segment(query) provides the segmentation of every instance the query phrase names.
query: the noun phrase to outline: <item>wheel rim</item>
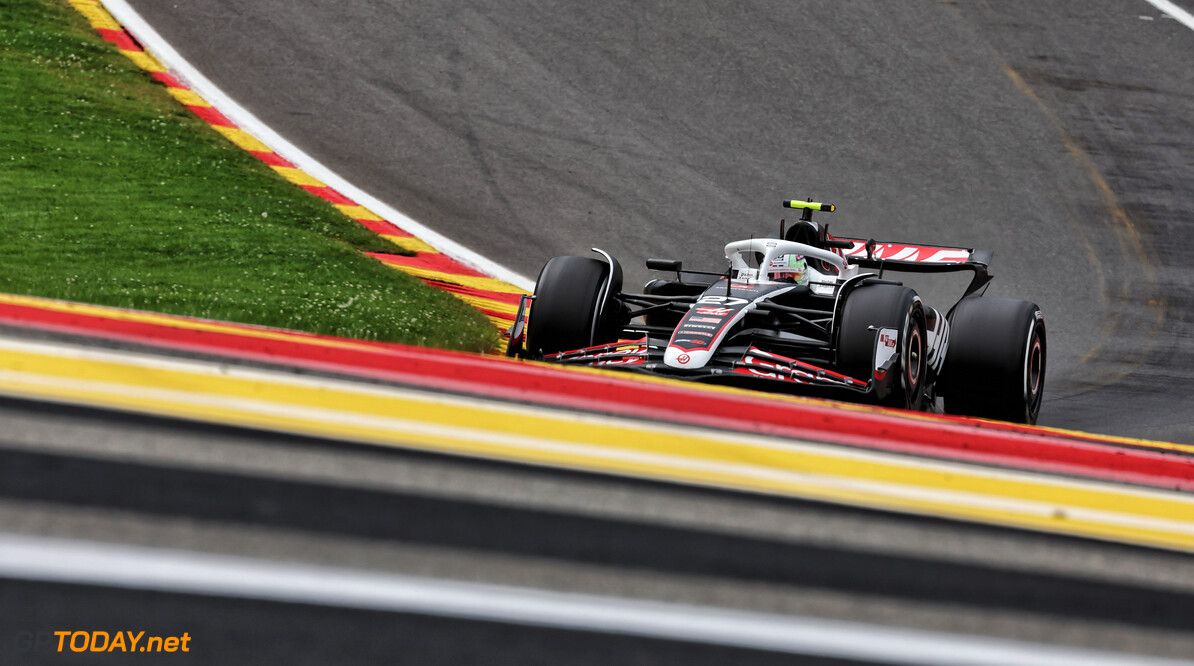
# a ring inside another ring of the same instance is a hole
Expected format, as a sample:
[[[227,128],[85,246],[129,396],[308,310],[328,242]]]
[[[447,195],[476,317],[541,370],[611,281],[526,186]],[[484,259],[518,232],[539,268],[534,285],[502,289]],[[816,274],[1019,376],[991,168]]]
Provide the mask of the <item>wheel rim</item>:
[[[923,343],[919,327],[915,318],[909,318],[910,327],[906,349],[905,372],[905,387],[909,404],[915,403],[922,369]]]
[[[1026,403],[1031,413],[1035,412],[1041,392],[1041,385],[1043,380],[1044,360],[1044,352],[1040,335],[1034,334],[1031,340],[1025,368],[1026,390]]]
[[[1034,396],[1039,393],[1041,375],[1042,355],[1039,338],[1034,340],[1034,344],[1030,356],[1028,370],[1028,379],[1029,395]]]

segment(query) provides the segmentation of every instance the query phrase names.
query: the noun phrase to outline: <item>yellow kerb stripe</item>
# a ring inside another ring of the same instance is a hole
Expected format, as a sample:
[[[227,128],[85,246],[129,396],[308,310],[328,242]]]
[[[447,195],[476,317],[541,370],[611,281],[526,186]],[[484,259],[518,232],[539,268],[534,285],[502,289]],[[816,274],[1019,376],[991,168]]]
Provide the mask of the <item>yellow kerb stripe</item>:
[[[118,30],[122,29],[119,23],[105,10],[95,0],[70,0],[70,4],[86,18],[93,27],[97,29]]]
[[[510,304],[472,295],[454,292],[451,293],[475,308],[486,310],[507,315],[512,319],[516,315],[518,306],[515,304]],[[509,321],[504,326],[509,327]]]
[[[181,103],[188,106],[208,107],[212,106],[209,103],[193,91],[186,89],[171,86],[167,88],[167,92]]]
[[[499,317],[482,313],[500,333],[505,334],[510,328],[512,324],[512,318]],[[499,347],[493,351],[494,355],[500,356],[504,354],[505,348],[499,345]]]
[[[303,186],[322,187],[326,187],[326,184],[311,176],[304,171],[300,169],[292,167],[272,166],[270,167],[292,183]]]
[[[507,293],[522,294],[527,292],[496,278],[489,278],[461,275],[394,264],[388,264],[393,267],[419,278],[447,283],[477,289],[501,293]]]
[[[439,253],[436,249],[417,237],[409,236],[405,236],[383,235],[383,237],[395,245],[405,250],[418,253]]]
[[[356,205],[334,204],[336,208],[349,217],[356,220],[383,221],[383,219],[363,206]]]
[[[120,52],[131,60],[139,67],[144,70],[151,72],[168,72],[167,68],[155,58],[145,51],[137,51],[121,50]]]
[[[238,128],[215,125],[210,126],[224,136],[236,145],[246,151],[259,152],[273,152],[270,148],[246,132]]]
[[[561,415],[512,405],[238,369],[203,368],[191,363],[131,360],[125,355],[97,352],[58,355],[13,345],[0,356],[0,391],[8,393],[358,441],[777,494],[1168,547],[1194,550],[1194,498],[1178,493],[1138,489],[1111,483],[1087,482],[845,449],[814,443],[655,424],[584,414]]]

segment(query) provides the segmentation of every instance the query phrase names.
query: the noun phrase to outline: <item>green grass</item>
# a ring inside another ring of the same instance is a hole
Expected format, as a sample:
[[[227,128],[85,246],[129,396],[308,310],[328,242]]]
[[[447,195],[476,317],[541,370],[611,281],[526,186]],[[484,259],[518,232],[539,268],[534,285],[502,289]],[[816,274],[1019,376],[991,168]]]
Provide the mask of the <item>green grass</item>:
[[[397,248],[343,216],[329,204],[292,185],[257,160],[230,143],[172,99],[161,86],[97,36],[84,19],[61,0],[0,0],[4,18],[0,25],[0,291],[304,330],[312,332],[458,349],[489,350],[497,341],[495,329],[481,314],[455,298],[359,253],[363,250],[397,252]]]

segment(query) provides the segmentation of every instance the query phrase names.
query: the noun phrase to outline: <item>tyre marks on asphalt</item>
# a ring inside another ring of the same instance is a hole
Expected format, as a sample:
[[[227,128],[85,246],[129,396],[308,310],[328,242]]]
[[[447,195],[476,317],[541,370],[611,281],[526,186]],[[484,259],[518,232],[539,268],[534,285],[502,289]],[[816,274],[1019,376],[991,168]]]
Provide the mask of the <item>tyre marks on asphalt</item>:
[[[1091,326],[1098,326],[1099,338],[1069,371],[1050,379],[1053,406],[1042,423],[1177,441],[1190,441],[1191,423],[1186,397],[1194,383],[1194,341],[1185,325],[1192,315],[1189,212],[1194,205],[1194,166],[1189,159],[1190,118],[1194,116],[1189,60],[1194,54],[1194,33],[1177,18],[1189,12],[1163,2],[1151,3],[1165,13],[1157,17],[1144,2],[1120,3],[1101,0],[1070,6],[1027,2],[959,3],[950,7],[987,48],[1023,98],[1030,100],[1056,130],[1062,148],[1094,186],[1089,204],[1078,206],[1076,223],[1095,252],[1087,261],[1098,268],[1103,305]]]
[[[1110,386],[1138,369],[1146,360],[1154,348],[1164,324],[1166,302],[1157,280],[1156,267],[1157,261],[1150,248],[1143,240],[1136,224],[1105,179],[1092,157],[1066,129],[1063,124],[1015,69],[1004,62],[1003,69],[1017,90],[1031,99],[1055,128],[1067,153],[1089,177],[1099,195],[1116,237],[1121,257],[1140,269],[1140,274],[1131,276],[1127,279],[1106,267],[1107,263],[1114,263],[1091,252],[1091,262],[1097,267],[1101,280],[1102,292],[1107,311],[1099,341],[1078,360],[1079,366],[1085,366],[1105,352],[1105,347],[1114,340],[1129,335],[1136,338],[1137,344],[1131,348],[1126,362],[1120,363],[1113,369],[1097,376],[1083,378],[1085,388]],[[1147,307],[1135,317],[1128,317],[1120,303],[1138,303]],[[1140,331],[1142,320],[1147,330]]]

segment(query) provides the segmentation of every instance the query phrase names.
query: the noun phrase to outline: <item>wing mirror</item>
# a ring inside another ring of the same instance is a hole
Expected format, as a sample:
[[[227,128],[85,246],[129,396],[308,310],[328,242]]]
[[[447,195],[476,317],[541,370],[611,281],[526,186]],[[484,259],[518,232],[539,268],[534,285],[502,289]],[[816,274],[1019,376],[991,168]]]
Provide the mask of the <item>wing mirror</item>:
[[[646,267],[651,270],[668,271],[680,272],[682,269],[682,261],[678,260],[670,260],[654,258],[650,258],[646,260]]]

